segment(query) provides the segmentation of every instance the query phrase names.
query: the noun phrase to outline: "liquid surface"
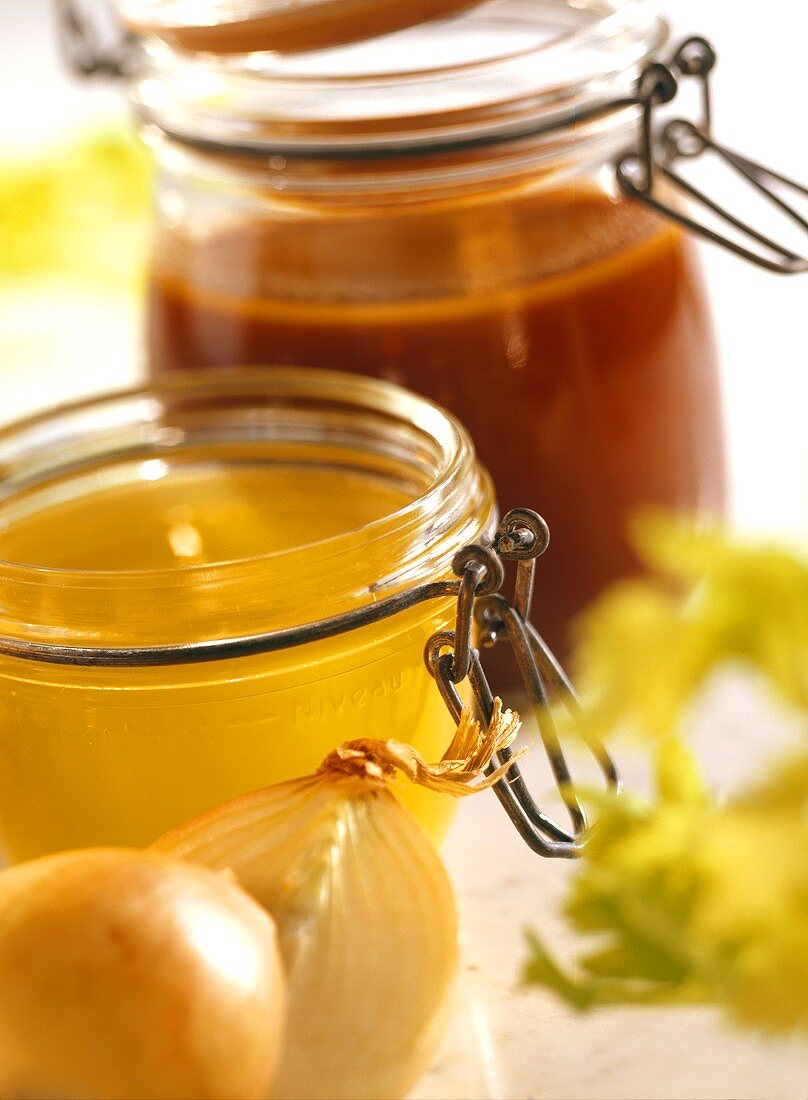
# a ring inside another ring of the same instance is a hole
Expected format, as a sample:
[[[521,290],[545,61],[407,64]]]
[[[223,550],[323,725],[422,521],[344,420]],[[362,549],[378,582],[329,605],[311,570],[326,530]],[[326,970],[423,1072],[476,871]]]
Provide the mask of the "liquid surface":
[[[386,483],[358,472],[301,466],[198,464],[187,465],[157,458],[60,483],[58,488],[26,499],[25,516],[5,521],[0,507],[0,560],[53,569],[115,571],[165,570],[176,566],[221,563],[290,550],[345,534],[398,511],[412,498]],[[57,497],[44,509],[39,496]]]
[[[551,524],[552,546],[540,565],[538,622],[553,645],[564,650],[572,618],[609,583],[638,567],[625,534],[633,514],[648,504],[688,511],[720,509],[725,491],[722,419],[710,318],[697,262],[685,237],[634,204],[585,188],[538,195],[510,192],[471,202],[317,210],[308,219],[257,216],[227,232],[164,230],[157,245],[151,294],[149,346],[155,373],[181,368],[278,363],[327,367],[380,376],[423,393],[454,412],[470,431],[480,457],[493,474],[501,507],[526,506],[539,510]]]

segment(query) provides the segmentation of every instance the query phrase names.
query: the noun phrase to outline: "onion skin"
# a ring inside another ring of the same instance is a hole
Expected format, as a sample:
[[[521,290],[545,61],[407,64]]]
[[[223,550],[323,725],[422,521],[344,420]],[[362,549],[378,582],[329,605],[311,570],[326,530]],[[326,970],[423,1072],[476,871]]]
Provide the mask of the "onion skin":
[[[0,873],[0,1097],[80,1097],[84,1100],[259,1100],[268,1090],[279,1056],[285,1007],[285,988],[273,924],[264,911],[228,877],[150,853],[103,849],[60,854],[22,864]]]
[[[329,774],[287,783],[240,798],[166,835],[154,848],[219,870],[229,869],[275,919],[289,986],[288,1036],[271,1095],[279,1100],[387,1100],[405,1095],[427,1067],[440,1038],[457,966],[457,917],[452,888],[439,857],[425,833],[383,782],[358,775]]]

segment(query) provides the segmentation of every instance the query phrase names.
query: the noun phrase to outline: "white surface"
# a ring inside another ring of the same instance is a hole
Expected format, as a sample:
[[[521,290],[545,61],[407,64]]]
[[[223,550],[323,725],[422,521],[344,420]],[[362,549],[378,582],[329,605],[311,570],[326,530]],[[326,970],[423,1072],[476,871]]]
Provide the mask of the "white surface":
[[[738,1097],[802,1100],[808,1093],[808,1052],[797,1042],[768,1043],[721,1026],[709,1013],[609,1010],[590,1017],[575,1017],[543,993],[517,987],[523,955],[522,930],[530,924],[540,929],[566,958],[573,947],[552,911],[572,868],[533,857],[511,831],[493,796],[482,796],[463,805],[445,850],[464,912],[467,963],[453,1031],[436,1066],[415,1093],[419,1099],[534,1097],[583,1100],[637,1097],[653,1098]],[[745,527],[802,534],[808,526],[808,432],[804,429],[808,396],[808,275],[789,280],[769,276],[712,249],[704,253],[724,359],[736,516]],[[729,143],[808,181],[805,66],[808,8],[805,0],[772,0],[755,4],[726,0],[669,0],[678,32],[700,31],[712,36],[722,51],[717,100],[717,132]],[[134,349],[135,319],[119,306],[44,298],[7,312],[1,324],[0,419],[90,389],[107,388],[130,379],[136,371]],[[64,85],[49,39],[44,0],[0,0],[0,141],[41,144],[88,112],[120,110],[115,99],[101,91],[89,95]],[[730,763],[760,750],[760,725],[751,716],[739,728],[738,717],[747,711],[735,702],[728,717],[713,722],[706,746],[717,775],[726,777]],[[14,337],[32,326],[39,330],[39,345],[14,367],[8,356]],[[61,336],[67,313],[76,337],[69,345]]]

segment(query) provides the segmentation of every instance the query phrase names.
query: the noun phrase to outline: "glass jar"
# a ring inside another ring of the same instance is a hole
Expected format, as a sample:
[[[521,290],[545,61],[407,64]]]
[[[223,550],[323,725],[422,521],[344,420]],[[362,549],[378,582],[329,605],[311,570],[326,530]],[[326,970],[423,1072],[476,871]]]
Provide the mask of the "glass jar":
[[[642,67],[665,47],[668,30],[643,0],[609,0],[581,6],[559,0],[495,0],[451,21],[408,30],[379,42],[292,57],[261,53],[232,58],[180,54],[158,40],[148,42],[133,93],[160,163],[147,344],[154,378],[182,369],[271,363],[330,366],[396,381],[438,401],[466,424],[493,479],[502,508],[525,504],[540,508],[552,530],[553,550],[542,564],[540,624],[552,645],[564,652],[569,622],[605,585],[637,566],[625,533],[633,514],[648,504],[689,512],[721,510],[725,483],[722,415],[710,313],[694,248],[677,226],[619,193],[613,162],[636,138],[639,110],[625,101]]]
[[[314,770],[329,750],[349,738],[394,736],[412,741],[428,758],[440,759],[455,731],[422,657],[427,638],[453,623],[454,599],[439,599],[344,634],[273,652],[218,658],[203,647],[327,619],[449,575],[456,550],[490,534],[495,508],[490,481],[478,465],[466,430],[435,406],[388,384],[335,373],[291,369],[178,376],[139,390],[80,404],[18,424],[0,433],[3,487],[0,505],[0,837],[6,857],[17,861],[57,849],[150,842],[170,827],[237,794]],[[437,834],[448,819],[450,798],[402,788],[402,794],[425,824]],[[131,648],[199,647],[205,650],[168,667],[126,667]],[[92,667],[85,656],[114,648],[120,667]]]

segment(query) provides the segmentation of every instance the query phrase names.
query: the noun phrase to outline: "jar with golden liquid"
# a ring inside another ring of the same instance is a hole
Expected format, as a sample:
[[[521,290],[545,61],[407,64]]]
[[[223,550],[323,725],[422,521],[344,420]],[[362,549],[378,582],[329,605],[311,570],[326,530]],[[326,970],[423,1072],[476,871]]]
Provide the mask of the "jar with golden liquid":
[[[429,760],[439,760],[452,739],[453,724],[422,658],[429,637],[453,625],[452,562],[464,545],[490,540],[495,524],[494,492],[463,427],[435,405],[386,383],[335,373],[291,369],[173,376],[141,389],[57,410],[0,431],[0,685],[0,847],[14,861],[57,850],[98,845],[146,845],[173,826],[242,792],[312,772],[336,745],[360,736],[409,740]],[[443,832],[453,800],[402,785],[402,796],[434,835]]]

